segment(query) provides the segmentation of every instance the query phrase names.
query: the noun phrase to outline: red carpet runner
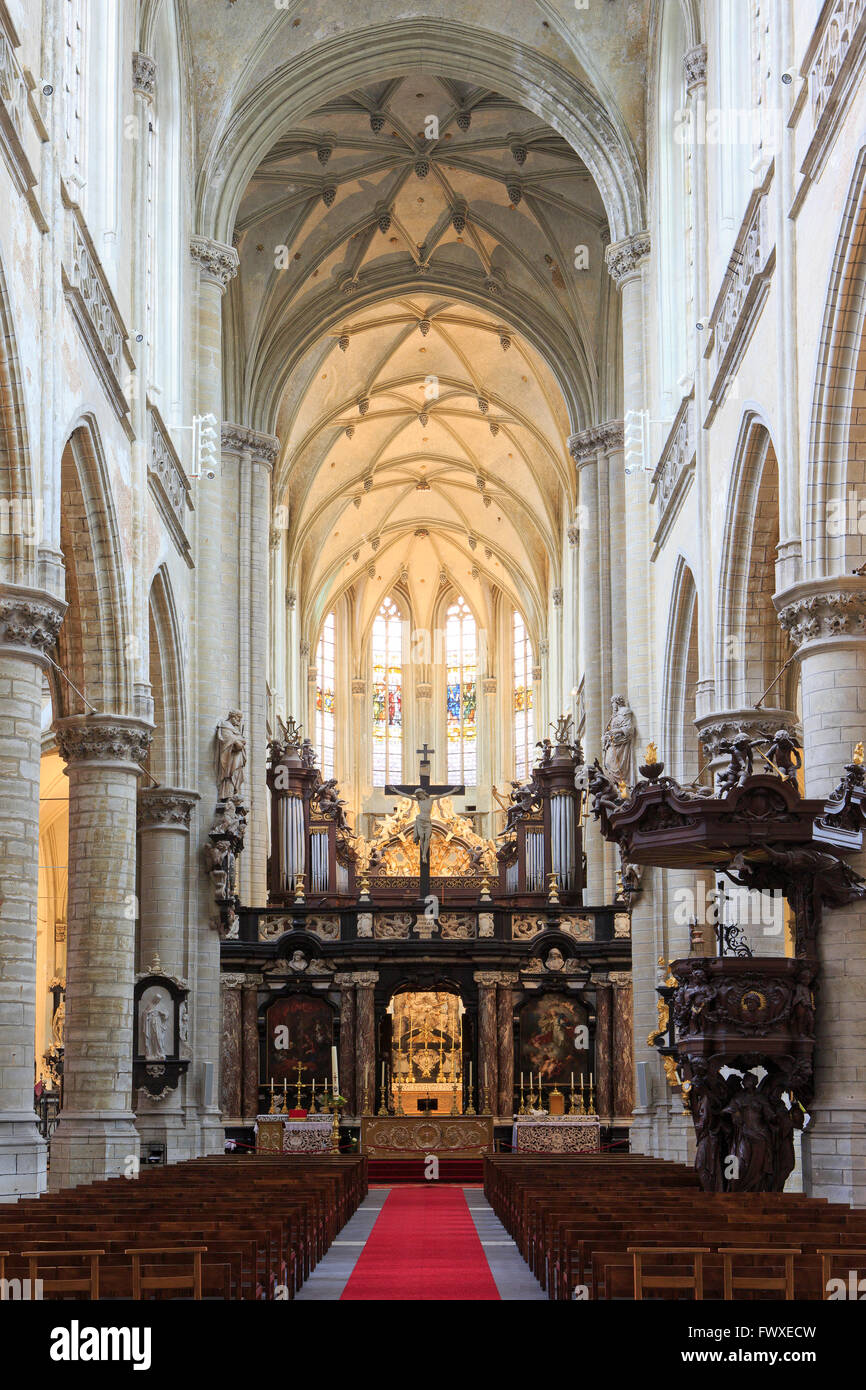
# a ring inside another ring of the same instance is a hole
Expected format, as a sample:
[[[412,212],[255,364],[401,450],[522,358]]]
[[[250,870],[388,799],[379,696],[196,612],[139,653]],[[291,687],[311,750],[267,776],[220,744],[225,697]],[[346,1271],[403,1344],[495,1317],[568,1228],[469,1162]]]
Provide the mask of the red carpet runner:
[[[342,1295],[342,1300],[420,1300],[437,1301],[460,1300],[499,1300],[499,1295],[464,1196],[459,1187],[394,1188],[387,1198]]]

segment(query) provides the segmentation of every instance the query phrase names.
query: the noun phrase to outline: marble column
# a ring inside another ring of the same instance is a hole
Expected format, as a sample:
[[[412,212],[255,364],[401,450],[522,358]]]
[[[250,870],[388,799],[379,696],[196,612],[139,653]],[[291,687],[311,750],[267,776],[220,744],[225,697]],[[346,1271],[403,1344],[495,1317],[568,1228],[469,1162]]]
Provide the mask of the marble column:
[[[600,981],[596,987],[595,1065],[596,1075],[596,1107],[602,1124],[610,1124],[613,1114],[613,1074],[614,1054],[612,1016],[612,1002],[613,988],[608,981]]]
[[[249,1121],[254,1120],[258,1112],[259,1102],[260,1060],[258,1017],[258,988],[262,981],[262,975],[245,975],[241,991],[241,1050],[242,1060],[241,1113],[244,1120]]]
[[[479,1050],[478,1065],[478,1082],[481,1113],[491,1113],[498,1097],[498,1037],[496,988],[499,976],[496,972],[476,972],[473,977],[478,989],[479,1008],[478,1013],[479,1022],[478,1029]]]
[[[514,1097],[514,1039],[513,1016],[513,988],[520,976],[503,972],[498,977],[497,991],[498,1073],[498,1096],[495,1113],[502,1118],[511,1118],[515,1112]]]
[[[611,972],[610,981],[613,988],[612,1028],[613,1052],[613,1113],[615,1122],[621,1124],[631,1117],[634,1103],[633,1018],[633,992],[631,975],[627,972]]]
[[[802,1149],[804,1190],[811,1195],[861,1206],[866,1205],[866,902],[857,902],[847,907],[824,911],[817,945],[820,970],[817,995],[815,1093],[810,1126],[804,1131]],[[856,575],[803,582],[775,596],[781,624],[792,640],[800,660],[805,788],[807,797],[826,797],[838,782],[845,764],[851,761],[852,747],[866,735],[866,580]],[[859,874],[866,876],[866,852],[847,860]]]
[[[245,976],[224,974],[220,978],[222,1009],[222,1028],[220,1090],[219,1097],[222,1114],[226,1122],[235,1122],[241,1117],[242,1103],[242,1078],[243,1072],[242,1011],[241,994]]]
[[[151,736],[151,726],[131,717],[103,714],[68,717],[56,723],[58,744],[69,780],[68,929],[63,1105],[52,1140],[50,1190],[137,1172],[139,1141],[132,1108],[133,1005],[136,902],[136,806],[138,781]]]
[[[191,1030],[196,1049],[188,1078],[197,1109],[200,1153],[224,1152],[224,1135],[219,1106],[220,1038],[223,1018],[220,996],[220,938],[212,923],[214,915],[213,887],[201,852],[216,804],[214,732],[218,723],[238,701],[237,664],[227,655],[226,624],[237,610],[238,565],[226,539],[236,526],[237,499],[223,473],[221,460],[215,459],[217,477],[203,479],[196,489],[195,531],[196,597],[191,623],[196,741],[194,751],[195,780],[204,797],[193,825],[193,866],[197,865],[196,908],[190,955],[190,979],[192,987]],[[219,448],[222,417],[222,300],[227,286],[238,270],[238,257],[235,249],[202,236],[191,238],[190,254],[199,271],[195,370],[197,415],[207,419]],[[207,802],[206,788],[213,788],[214,803]],[[234,652],[236,637],[228,647]]]
[[[354,976],[350,973],[335,975],[335,983],[340,987],[340,1014],[339,1059],[340,1089],[346,1101],[345,1116],[357,1116],[359,1112],[356,1099],[355,1072],[355,1052],[356,1006]]]
[[[0,902],[0,1201],[39,1194],[46,1186],[47,1155],[32,1106],[35,1077],[36,965],[42,683],[46,651],[55,644],[66,604],[40,591],[4,585],[0,601],[0,838],[3,850]]]
[[[191,812],[199,799],[197,793],[177,788],[151,787],[139,789],[137,812],[140,854],[140,898],[139,971],[146,972],[157,955],[164,973],[177,977],[186,977],[186,943],[189,830]],[[197,1135],[187,1131],[183,1111],[187,1077],[182,1077],[177,1088],[165,1100],[155,1101],[141,1089],[136,1098],[137,1129],[143,1141],[165,1144],[168,1163],[195,1156]]]
[[[355,1079],[358,1113],[366,1116],[374,1113],[376,1081],[375,1074],[375,1030],[374,987],[378,980],[378,973],[373,971],[355,973],[354,977],[356,989],[356,1052]]]

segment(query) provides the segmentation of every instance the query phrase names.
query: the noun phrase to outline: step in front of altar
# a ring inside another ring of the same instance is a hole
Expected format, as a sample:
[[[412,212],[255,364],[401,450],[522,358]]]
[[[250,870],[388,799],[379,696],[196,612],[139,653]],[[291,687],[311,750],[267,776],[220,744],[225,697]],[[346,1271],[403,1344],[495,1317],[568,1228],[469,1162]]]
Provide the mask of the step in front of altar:
[[[407,1158],[434,1154],[442,1158],[476,1159],[493,1151],[493,1116],[444,1116],[437,1118],[422,1116],[374,1116],[362,1120],[362,1151],[370,1158]]]
[[[456,1159],[438,1156],[438,1172],[432,1175],[426,1156],[403,1158],[370,1158],[368,1166],[368,1180],[371,1186],[395,1186],[409,1184],[423,1184],[436,1183],[463,1186],[480,1186],[483,1182],[483,1159]]]

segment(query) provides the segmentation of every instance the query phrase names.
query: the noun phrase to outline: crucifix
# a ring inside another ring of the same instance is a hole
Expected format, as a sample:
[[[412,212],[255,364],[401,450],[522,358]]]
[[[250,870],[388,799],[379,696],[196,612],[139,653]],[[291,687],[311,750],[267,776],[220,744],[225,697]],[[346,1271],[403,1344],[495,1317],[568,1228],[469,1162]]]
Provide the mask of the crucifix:
[[[432,829],[432,812],[434,802],[444,795],[461,796],[465,794],[465,785],[454,786],[430,784],[430,757],[435,750],[429,750],[426,741],[422,750],[416,750],[421,759],[419,783],[415,785],[392,784],[385,787],[385,793],[407,796],[417,802],[418,810],[415,818],[413,839],[419,846],[420,883],[419,888],[419,899],[426,900],[430,894],[430,863],[429,854]]]

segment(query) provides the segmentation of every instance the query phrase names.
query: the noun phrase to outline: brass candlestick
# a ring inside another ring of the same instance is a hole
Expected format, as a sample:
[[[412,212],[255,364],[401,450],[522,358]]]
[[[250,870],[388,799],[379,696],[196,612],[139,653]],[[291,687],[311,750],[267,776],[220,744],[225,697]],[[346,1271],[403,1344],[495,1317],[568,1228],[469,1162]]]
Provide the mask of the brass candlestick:
[[[404,1115],[402,1100],[402,1092],[403,1086],[402,1077],[398,1075],[397,1086],[397,1098],[396,1113],[399,1117]]]
[[[378,1115],[382,1116],[386,1116],[390,1114],[387,1103],[387,1091],[385,1081],[383,1077],[381,1088],[381,1102]]]
[[[467,1089],[467,1096],[468,1102],[464,1114],[473,1116],[477,1113],[474,1107],[473,1100],[473,1089],[471,1081]]]
[[[569,1114],[572,1115],[579,1113],[575,1104],[575,1089],[573,1079],[572,1080],[570,1090],[570,1097]]]
[[[527,1113],[524,1096],[524,1084],[521,1077],[520,1088],[520,1104],[518,1114],[524,1117]]]
[[[299,1061],[297,1065],[298,1069],[297,1090],[297,1101],[296,1108],[301,1110],[302,1106],[301,1100],[302,1086],[302,1081],[301,1076],[303,1064]]]
[[[332,1121],[330,1143],[330,1149],[332,1153],[339,1153],[340,1149],[340,1137],[339,1108],[336,1104],[332,1104]]]

